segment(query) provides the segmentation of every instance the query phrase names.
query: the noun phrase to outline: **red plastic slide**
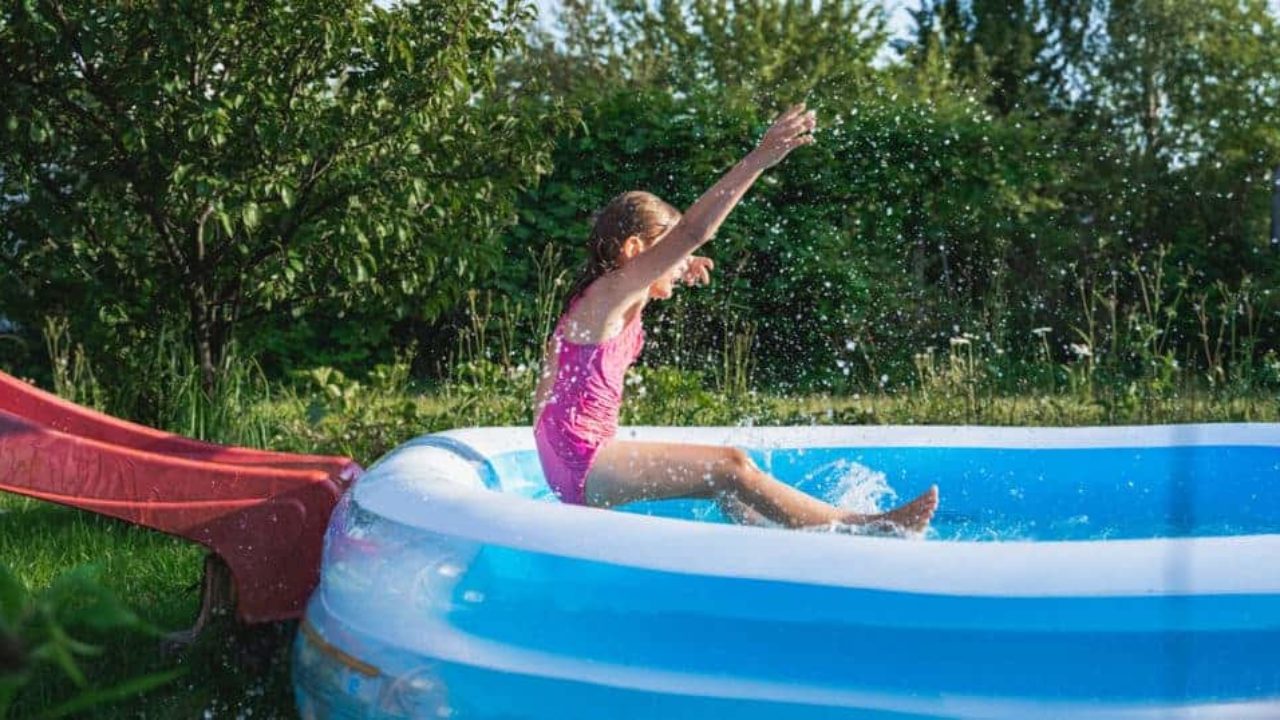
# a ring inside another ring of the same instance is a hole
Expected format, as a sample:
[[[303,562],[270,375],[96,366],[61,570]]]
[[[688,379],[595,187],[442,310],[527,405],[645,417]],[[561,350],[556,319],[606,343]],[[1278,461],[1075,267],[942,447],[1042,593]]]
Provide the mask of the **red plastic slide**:
[[[331,512],[341,494],[362,471],[348,458],[288,454],[222,446],[187,439],[127,422],[69,403],[0,371],[0,489],[115,517],[203,544],[225,563],[233,582],[237,617],[247,623],[299,618],[318,579],[323,536]]]

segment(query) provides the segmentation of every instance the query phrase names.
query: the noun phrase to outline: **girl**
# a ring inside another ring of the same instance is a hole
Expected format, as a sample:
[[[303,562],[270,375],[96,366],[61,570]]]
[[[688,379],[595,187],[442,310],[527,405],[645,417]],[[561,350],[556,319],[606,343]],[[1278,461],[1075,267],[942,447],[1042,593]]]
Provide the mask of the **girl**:
[[[652,194],[634,191],[615,197],[597,216],[589,241],[590,262],[571,292],[567,307],[549,341],[535,401],[535,437],[541,463],[549,485],[563,502],[605,508],[636,501],[675,498],[709,498],[717,500],[728,516],[745,523],[773,522],[790,527],[862,525],[918,531],[927,526],[938,504],[936,485],[912,501],[881,515],[861,515],[844,511],[777,480],[758,469],[740,448],[659,442],[634,442],[614,439],[626,371],[643,347],[642,311],[650,299],[670,299],[675,283],[706,284],[711,280],[712,260],[691,254],[710,238],[755,180],[796,148],[814,141],[815,113],[800,104],[783,113],[767,131],[760,144],[694,203],[684,215]]]

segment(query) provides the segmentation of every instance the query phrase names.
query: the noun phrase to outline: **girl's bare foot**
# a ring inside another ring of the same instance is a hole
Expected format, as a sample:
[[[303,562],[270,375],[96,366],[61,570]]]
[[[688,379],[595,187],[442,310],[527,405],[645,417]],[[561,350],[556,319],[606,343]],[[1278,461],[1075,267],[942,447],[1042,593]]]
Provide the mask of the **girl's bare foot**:
[[[911,532],[922,532],[928,525],[935,512],[939,502],[937,486],[932,484],[929,489],[914,499],[885,513],[868,515],[850,514],[843,519],[843,523],[850,525],[867,526],[871,528],[887,525]]]

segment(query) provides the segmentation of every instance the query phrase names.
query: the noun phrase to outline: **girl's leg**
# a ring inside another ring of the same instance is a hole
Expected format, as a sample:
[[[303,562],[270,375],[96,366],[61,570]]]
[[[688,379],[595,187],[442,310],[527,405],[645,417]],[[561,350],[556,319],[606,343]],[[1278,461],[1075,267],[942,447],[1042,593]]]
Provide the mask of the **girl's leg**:
[[[753,508],[747,505],[732,495],[723,495],[716,499],[723,515],[738,524],[757,526],[767,526],[775,524]]]
[[[758,469],[743,451],[732,447],[670,443],[653,443],[613,440],[601,448],[586,479],[586,501],[591,506],[608,507],[635,501],[688,497],[724,499],[730,503],[736,500],[771,521],[791,527],[814,526],[836,523],[861,524],[887,521],[911,529],[921,529],[927,525],[937,505],[936,487],[932,487],[918,498],[887,513],[874,515],[861,515],[844,511],[777,480]]]

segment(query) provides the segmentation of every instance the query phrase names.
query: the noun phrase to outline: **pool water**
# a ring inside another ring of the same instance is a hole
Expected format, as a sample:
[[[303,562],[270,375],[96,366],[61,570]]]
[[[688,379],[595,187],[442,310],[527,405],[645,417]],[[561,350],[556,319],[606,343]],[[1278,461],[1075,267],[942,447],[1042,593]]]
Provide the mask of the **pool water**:
[[[859,513],[877,512],[909,499],[935,482],[940,488],[940,506],[926,539],[972,541],[1133,539],[1280,533],[1280,452],[1269,446],[1199,446],[1191,447],[1056,449],[900,447],[884,448],[810,448],[791,450],[746,449],[758,468],[814,496]],[[557,501],[542,477],[536,453],[528,450],[501,454],[491,460],[503,490],[546,501]],[[669,500],[635,503],[618,509],[638,514],[712,522],[729,522],[711,500]]]

